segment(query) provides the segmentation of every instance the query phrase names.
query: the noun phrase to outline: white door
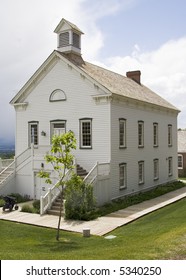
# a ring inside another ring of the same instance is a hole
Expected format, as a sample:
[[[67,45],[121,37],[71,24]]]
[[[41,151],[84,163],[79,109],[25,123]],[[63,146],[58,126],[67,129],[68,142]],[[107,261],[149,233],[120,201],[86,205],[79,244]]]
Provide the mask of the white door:
[[[35,193],[35,199],[40,199],[40,197],[45,195],[47,192],[49,187],[51,187],[50,185],[46,183],[44,178],[42,178],[38,177],[38,173],[36,172],[34,173],[34,177]]]

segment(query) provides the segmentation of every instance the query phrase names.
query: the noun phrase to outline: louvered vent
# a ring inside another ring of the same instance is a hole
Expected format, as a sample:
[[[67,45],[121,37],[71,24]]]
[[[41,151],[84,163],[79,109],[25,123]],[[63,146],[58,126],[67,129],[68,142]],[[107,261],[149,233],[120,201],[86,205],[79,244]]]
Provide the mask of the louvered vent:
[[[80,36],[77,34],[73,32],[73,46],[77,48],[80,48]]]
[[[69,32],[67,32],[59,34],[59,47],[64,47],[69,46]]]

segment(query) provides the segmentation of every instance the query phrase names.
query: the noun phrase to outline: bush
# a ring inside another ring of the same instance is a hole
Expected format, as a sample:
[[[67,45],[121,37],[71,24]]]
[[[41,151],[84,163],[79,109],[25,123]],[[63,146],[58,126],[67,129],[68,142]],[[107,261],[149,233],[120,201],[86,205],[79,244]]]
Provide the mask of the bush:
[[[40,200],[35,200],[32,204],[32,206],[28,204],[23,205],[21,211],[21,212],[34,213],[39,214],[40,212]]]
[[[9,195],[8,196],[14,197],[16,201],[16,203],[20,203],[25,202],[30,200],[29,196],[25,195],[26,196],[23,196],[18,193],[12,193]]]
[[[32,206],[26,204],[22,206],[21,212],[34,213],[33,208]]]
[[[80,177],[75,174],[74,174],[70,180],[68,182],[65,191],[65,200],[66,198],[65,207],[65,218],[67,219],[86,220],[90,220],[95,218],[95,199],[93,193],[93,189],[92,185],[88,185],[84,183]]]
[[[4,207],[3,206],[5,203],[4,199],[2,198],[0,198],[0,207]]]
[[[184,182],[179,181],[175,181],[175,182],[164,184],[166,185],[160,185],[150,190],[147,190],[134,195],[129,195],[119,199],[113,201],[102,206],[97,210],[98,216],[103,216],[108,214],[133,205],[155,198],[167,193],[181,188],[185,186]]]
[[[34,208],[39,211],[37,212],[40,212],[40,200],[35,200],[32,205],[33,205],[33,209]]]

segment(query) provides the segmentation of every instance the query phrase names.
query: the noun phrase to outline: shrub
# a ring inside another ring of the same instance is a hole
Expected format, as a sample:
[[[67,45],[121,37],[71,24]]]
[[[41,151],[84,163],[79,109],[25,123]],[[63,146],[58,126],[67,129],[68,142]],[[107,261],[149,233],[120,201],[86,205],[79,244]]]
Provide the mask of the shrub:
[[[166,185],[160,185],[150,190],[146,190],[146,191],[138,193],[138,194],[126,196],[123,198],[118,199],[106,204],[102,206],[97,210],[98,216],[101,216],[106,215],[112,212],[120,210],[130,206],[133,205],[140,203],[144,201],[152,199],[167,193],[181,188],[185,186],[185,184],[183,182],[179,181],[175,181],[175,182],[164,184]]]
[[[21,212],[34,213],[33,211],[33,207],[27,204],[26,204],[22,206]]]
[[[9,195],[8,196],[14,197],[17,203],[20,203],[25,202],[30,200],[29,196],[25,195],[26,196],[23,196],[18,193],[12,193]]]
[[[3,206],[5,203],[4,199],[2,198],[0,198],[0,207],[4,207]]]
[[[32,206],[28,204],[23,205],[21,211],[22,212],[34,213],[39,214],[40,212],[40,200],[35,200],[32,204]]]
[[[95,199],[93,193],[93,189],[92,185],[88,184],[85,184],[80,177],[75,174],[74,174],[70,180],[68,182],[65,191],[65,200],[66,198],[65,207],[65,217],[68,219],[89,220],[95,218]]]
[[[40,210],[40,200],[35,200],[32,205],[33,205],[33,209],[34,208],[39,211],[38,212],[39,214]]]

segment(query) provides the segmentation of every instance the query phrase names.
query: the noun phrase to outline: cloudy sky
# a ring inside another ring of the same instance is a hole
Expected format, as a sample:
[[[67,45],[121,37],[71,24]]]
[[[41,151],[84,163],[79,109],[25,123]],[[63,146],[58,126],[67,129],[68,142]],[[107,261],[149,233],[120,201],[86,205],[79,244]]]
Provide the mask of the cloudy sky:
[[[53,31],[61,19],[65,18],[74,23],[85,33],[82,40],[82,54],[84,59],[125,75],[126,71],[141,70],[142,74],[142,83],[158,93],[181,110],[178,120],[178,127],[186,129],[186,19],[185,15],[186,7],[186,0],[180,0],[68,0],[0,0],[0,31],[1,37],[0,50],[0,139],[14,139],[15,117],[14,110],[9,102],[24,84],[57,46],[56,35]]]

